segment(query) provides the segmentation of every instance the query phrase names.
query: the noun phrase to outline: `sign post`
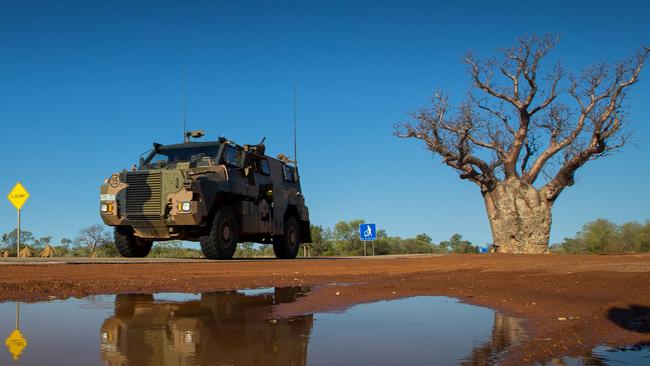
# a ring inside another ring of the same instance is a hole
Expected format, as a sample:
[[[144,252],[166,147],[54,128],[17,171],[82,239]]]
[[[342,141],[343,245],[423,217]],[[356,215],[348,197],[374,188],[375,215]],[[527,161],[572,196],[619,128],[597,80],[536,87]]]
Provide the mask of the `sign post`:
[[[369,224],[359,224],[359,239],[363,242],[364,248],[364,256],[366,256],[366,242],[371,240],[372,246],[372,254],[374,257],[374,241],[376,240],[377,236],[376,228],[376,224],[373,223]]]
[[[17,249],[17,257],[21,256],[20,255],[20,240],[21,224],[20,226],[21,210],[19,209],[17,209],[17,231],[16,235]]]
[[[14,331],[5,339],[5,343],[8,350],[12,356],[14,361],[18,361],[23,351],[27,345],[27,341],[24,337],[20,330],[19,325],[19,307],[20,303],[16,301],[16,326]]]
[[[19,181],[17,183],[7,196],[9,201],[14,205],[17,211],[17,228],[16,233],[17,253],[17,257],[21,256],[20,255],[20,237],[21,229],[20,231],[21,219],[21,209],[22,207],[29,197],[29,194]]]

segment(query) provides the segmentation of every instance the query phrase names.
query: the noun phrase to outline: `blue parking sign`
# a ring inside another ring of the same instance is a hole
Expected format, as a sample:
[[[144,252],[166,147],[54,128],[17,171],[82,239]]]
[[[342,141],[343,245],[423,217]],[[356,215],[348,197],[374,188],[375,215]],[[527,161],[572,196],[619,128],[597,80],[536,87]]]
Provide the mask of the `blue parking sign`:
[[[360,224],[359,227],[359,236],[360,240],[365,241],[372,241],[376,240],[377,236],[376,228],[376,224],[372,223],[373,224]]]

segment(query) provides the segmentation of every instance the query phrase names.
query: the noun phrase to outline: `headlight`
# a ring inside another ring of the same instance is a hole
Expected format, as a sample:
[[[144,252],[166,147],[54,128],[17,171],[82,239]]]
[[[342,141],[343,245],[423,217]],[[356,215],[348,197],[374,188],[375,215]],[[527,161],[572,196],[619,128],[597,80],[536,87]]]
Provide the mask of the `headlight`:
[[[101,203],[100,208],[101,212],[104,213],[112,213],[113,211],[113,203],[109,203],[111,202],[107,203]]]
[[[191,203],[190,201],[186,201],[182,202],[179,201],[178,203],[178,207],[177,207],[179,212],[183,212],[186,213],[191,212]]]

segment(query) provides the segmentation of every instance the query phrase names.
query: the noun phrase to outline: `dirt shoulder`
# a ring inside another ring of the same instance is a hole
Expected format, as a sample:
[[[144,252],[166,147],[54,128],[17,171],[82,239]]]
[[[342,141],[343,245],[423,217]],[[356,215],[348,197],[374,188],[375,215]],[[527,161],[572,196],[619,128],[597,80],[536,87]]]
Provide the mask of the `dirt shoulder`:
[[[545,360],[558,356],[586,354],[598,344],[624,345],[650,341],[650,255],[591,256],[573,255],[451,255],[360,259],[326,259],[189,262],[140,261],[136,263],[86,263],[82,261],[73,264],[50,262],[20,263],[0,262],[0,301],[18,300],[27,301],[80,297],[92,294],[170,292],[200,292],[258,287],[307,285],[314,286],[313,294],[277,308],[277,315],[282,316],[340,309],[356,304],[419,295],[442,295],[456,297],[465,302],[494,308],[505,314],[523,318],[530,338],[507,356],[506,362],[518,363]]]

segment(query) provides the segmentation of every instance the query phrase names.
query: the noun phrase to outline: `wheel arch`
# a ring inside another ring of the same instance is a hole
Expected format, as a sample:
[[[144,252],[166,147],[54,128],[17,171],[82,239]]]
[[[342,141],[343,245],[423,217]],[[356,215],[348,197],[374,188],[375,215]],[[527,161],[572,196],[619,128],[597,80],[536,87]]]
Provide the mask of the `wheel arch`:
[[[283,217],[283,221],[286,222],[287,218],[293,215],[298,221],[300,229],[300,238],[302,243],[311,243],[312,241],[311,234],[310,221],[301,219],[301,216],[297,206],[289,204],[287,208]]]
[[[209,226],[219,208],[225,205],[230,206],[235,211],[235,205],[237,201],[237,196],[233,194],[224,192],[218,192],[215,196],[211,203],[211,206],[209,207],[208,214],[205,219],[205,224]],[[241,226],[241,221],[237,223]],[[237,215],[234,216],[238,217]]]

